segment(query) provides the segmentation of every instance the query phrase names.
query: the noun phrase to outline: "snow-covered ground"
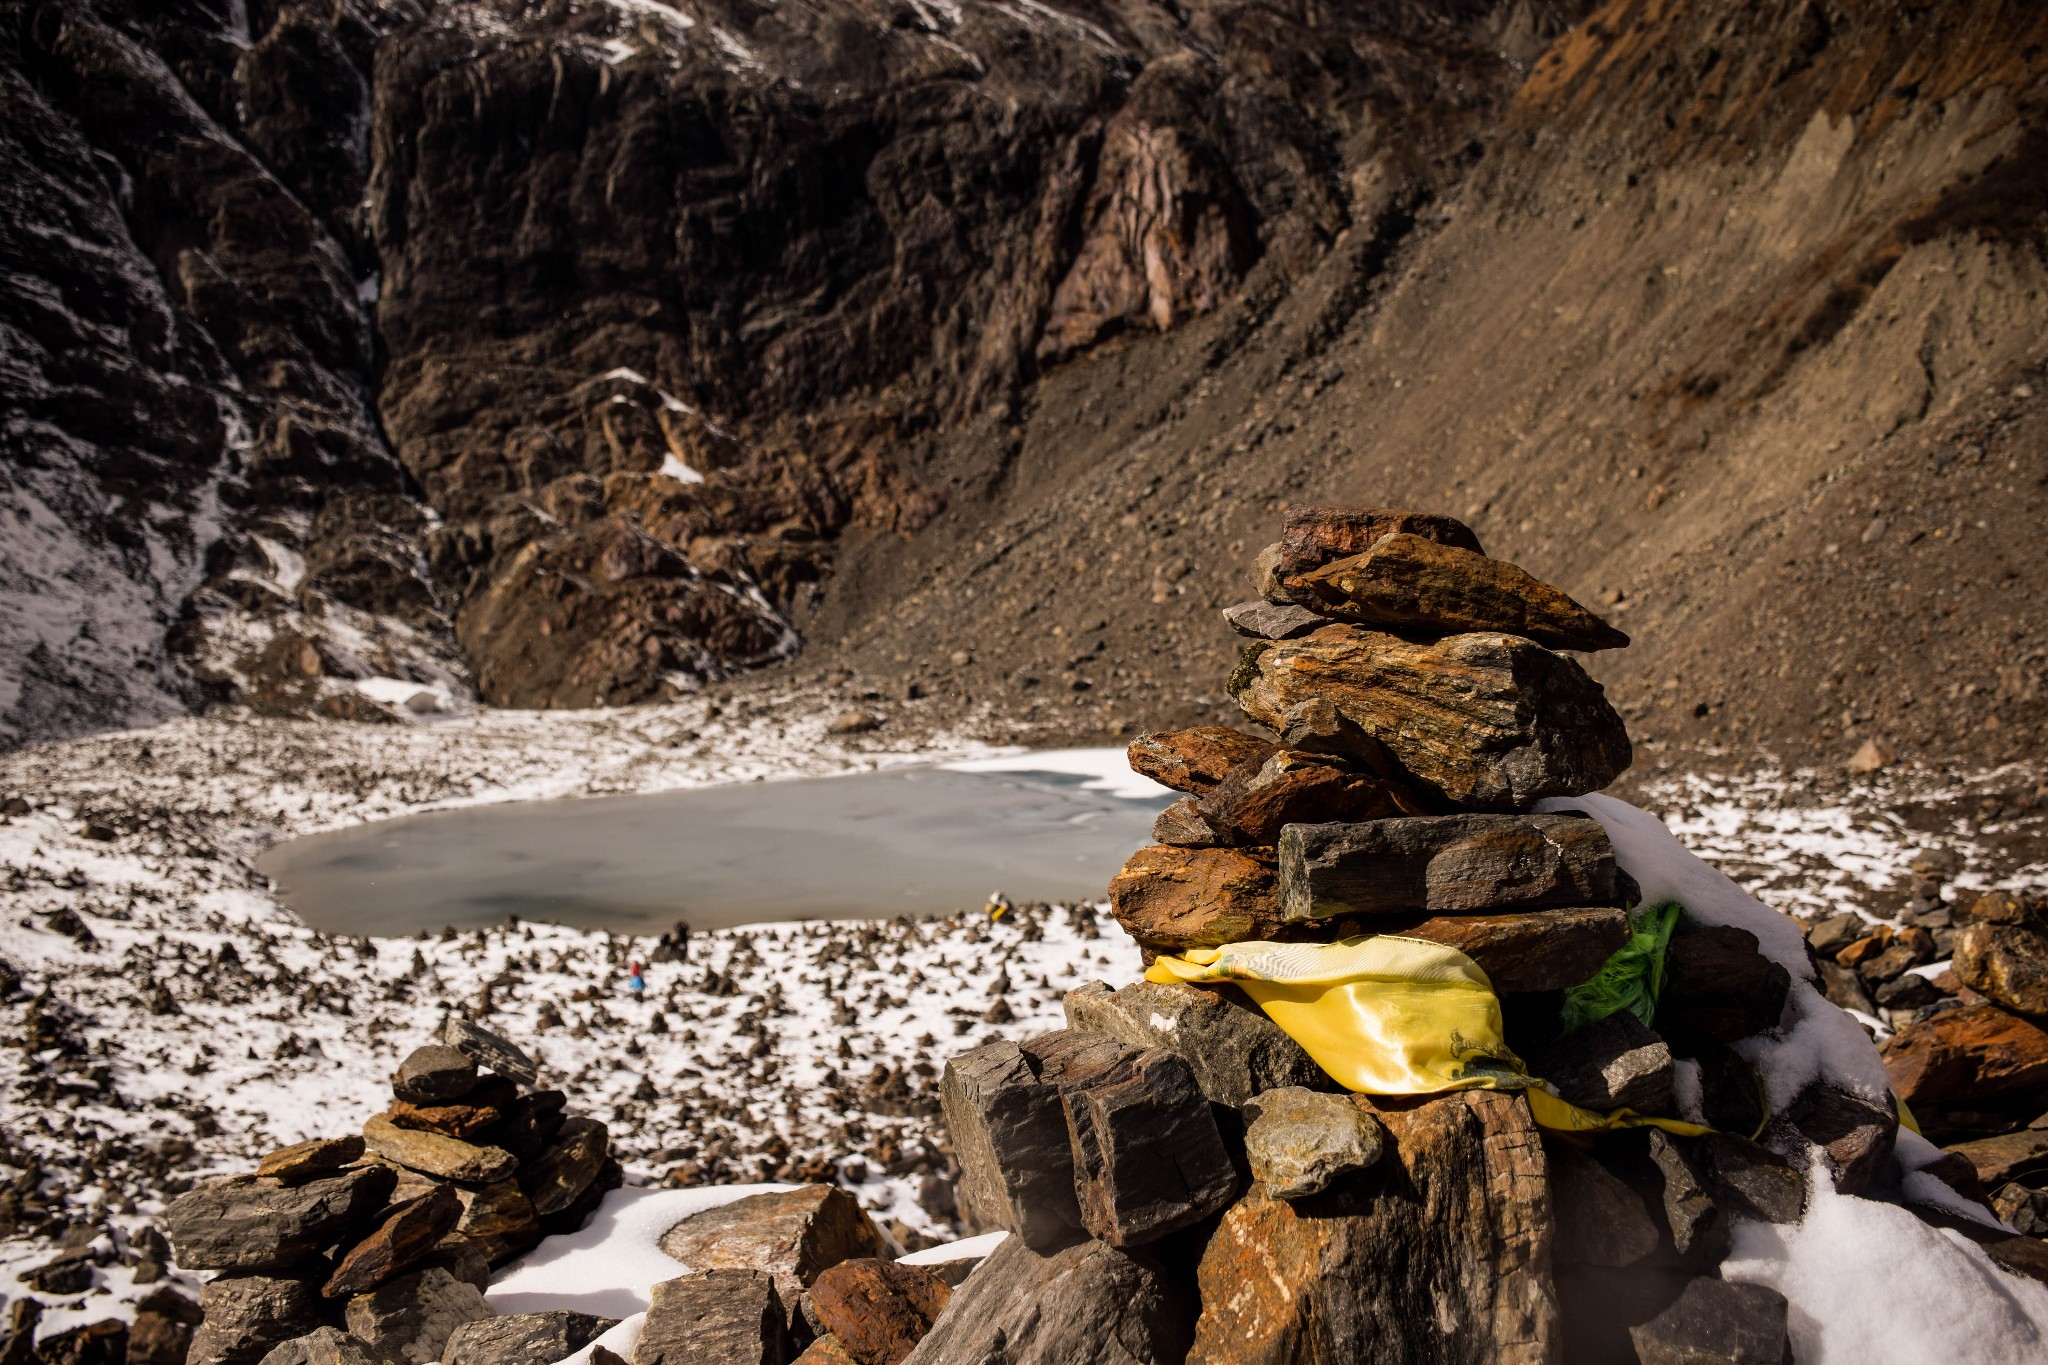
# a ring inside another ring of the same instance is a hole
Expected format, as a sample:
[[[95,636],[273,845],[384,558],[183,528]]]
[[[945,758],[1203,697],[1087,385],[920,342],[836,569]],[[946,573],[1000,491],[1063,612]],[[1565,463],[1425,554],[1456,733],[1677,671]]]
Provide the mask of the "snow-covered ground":
[[[292,919],[247,861],[279,838],[456,804],[659,790],[933,761],[984,763],[1003,755],[948,734],[830,736],[831,696],[793,691],[725,711],[712,699],[619,712],[471,713],[417,726],[368,726],[223,715],[0,755],[1,974],[21,977],[0,1012],[11,1047],[0,1051],[0,1188],[15,1190],[14,1223],[0,1249],[0,1296],[22,1293],[16,1274],[41,1263],[67,1231],[110,1239],[94,1292],[60,1301],[46,1332],[110,1314],[137,1292],[118,1246],[176,1191],[302,1137],[351,1131],[380,1107],[390,1069],[450,1009],[488,1007],[488,1022],[532,1049],[575,1108],[607,1121],[635,1184],[841,1179],[907,1244],[951,1235],[937,1147],[935,1079],[945,1057],[996,1034],[1022,1036],[1057,1025],[1063,992],[1091,977],[1121,984],[1139,975],[1136,948],[1094,907],[1021,907],[992,922],[977,906],[942,921],[766,925],[693,935],[686,961],[654,961],[653,943],[535,924],[380,941],[315,935]],[[1960,861],[1959,886],[1992,877],[1973,793],[2015,784],[2011,773],[1944,784],[1906,774],[1816,801],[1797,778],[1679,779],[1641,797],[1687,843],[1772,905],[1801,912],[1885,909],[1915,855],[1939,849]],[[1033,758],[1113,780],[1115,754]],[[645,1001],[630,997],[622,968],[632,957],[650,961]],[[2001,882],[2048,882],[2048,867],[1999,866]]]

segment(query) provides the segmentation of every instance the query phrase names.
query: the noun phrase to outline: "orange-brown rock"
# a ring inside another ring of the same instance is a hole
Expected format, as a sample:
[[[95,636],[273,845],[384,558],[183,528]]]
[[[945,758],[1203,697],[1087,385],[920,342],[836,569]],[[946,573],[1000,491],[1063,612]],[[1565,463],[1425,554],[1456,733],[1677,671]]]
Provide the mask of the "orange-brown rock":
[[[1374,931],[1420,938],[1454,947],[1473,959],[1487,975],[1497,993],[1537,992],[1566,989],[1590,979],[1614,952],[1626,942],[1630,934],[1627,912],[1617,907],[1572,907],[1492,915],[1453,915],[1372,921]]]
[[[365,1150],[363,1141],[359,1135],[350,1134],[335,1139],[314,1139],[271,1152],[261,1159],[256,1174],[260,1177],[280,1179],[289,1183],[332,1173],[358,1160]]]
[[[1489,810],[1522,810],[1544,797],[1577,795],[1604,787],[1628,767],[1632,753],[1624,725],[1597,684],[1576,663],[1520,636],[1497,633],[1462,634],[1425,644],[1353,625],[1331,625],[1300,639],[1248,646],[1228,686],[1246,716],[1277,733],[1288,733],[1295,708],[1328,704],[1359,734],[1351,748],[1369,767],[1388,755],[1403,773],[1462,807]]]
[[[929,1271],[876,1258],[855,1258],[824,1270],[810,1288],[810,1303],[818,1321],[858,1365],[898,1365],[925,1336],[951,1296],[951,1288]]]
[[[1367,820],[1428,813],[1436,808],[1433,802],[1397,782],[1350,770],[1342,761],[1322,755],[1281,748],[1260,762],[1241,763],[1198,800],[1198,811],[1226,845],[1267,846],[1277,843],[1283,826],[1294,823]]]
[[[1258,1185],[1227,1211],[1203,1253],[1197,1273],[1203,1307],[1188,1365],[1316,1361],[1429,1361],[1479,1365],[1550,1365],[1562,1345],[1551,1268],[1552,1217],[1543,1150],[1524,1099],[1514,1093],[1471,1091],[1429,1098],[1358,1100],[1387,1130],[1386,1152],[1373,1167],[1296,1202],[1276,1199]]]
[[[1947,1150],[1968,1160],[1982,1187],[1996,1189],[2015,1179],[2048,1170],[2048,1130],[2025,1129],[2016,1132],[1956,1144]]]
[[[696,1271],[736,1269],[768,1272],[785,1307],[791,1308],[822,1271],[846,1259],[884,1255],[881,1234],[853,1196],[835,1186],[817,1184],[751,1196],[688,1216],[660,1236],[659,1249]]]
[[[1328,506],[1295,504],[1283,509],[1277,573],[1285,580],[1309,574],[1327,564],[1365,553],[1389,535],[1408,534],[1476,554],[1484,554],[1476,535],[1463,523],[1448,516],[1385,508]]]
[[[511,1082],[498,1076],[483,1080],[474,1092],[458,1104],[420,1105],[396,1098],[384,1115],[397,1127],[438,1133],[467,1141],[502,1121],[508,1107],[517,1099],[517,1087]]]
[[[1273,937],[1281,926],[1276,871],[1271,849],[1189,848],[1154,845],[1132,855],[1109,885],[1109,901],[1119,923],[1134,937],[1165,952],[1179,952],[1186,948]]]
[[[1498,631],[1523,636],[1554,648],[1588,651],[1625,647],[1629,638],[1569,596],[1514,564],[1403,532],[1387,536],[1363,553],[1335,561],[1291,580],[1288,586],[1307,593],[1322,614],[1357,623],[1444,633]]]
[[[2048,1032],[1992,1004],[1978,1004],[1944,1012],[1901,1028],[1882,1048],[1884,1063],[1895,1092],[1910,1105],[1971,1101],[2048,1091]]]
[[[455,1228],[463,1209],[452,1185],[437,1185],[431,1193],[393,1208],[375,1230],[346,1253],[320,1290],[328,1299],[346,1298],[366,1292],[406,1270],[431,1253],[444,1236]]]
[[[1271,741],[1224,727],[1195,727],[1144,735],[1133,741],[1126,751],[1131,769],[1172,789],[1199,795],[1218,784],[1234,769],[1247,762],[1261,762],[1280,748]]]
[[[2027,1015],[2048,1015],[2048,935],[2020,923],[1976,922],[1965,925],[1956,936],[1953,958],[1955,977],[1965,986],[2002,1005]]]

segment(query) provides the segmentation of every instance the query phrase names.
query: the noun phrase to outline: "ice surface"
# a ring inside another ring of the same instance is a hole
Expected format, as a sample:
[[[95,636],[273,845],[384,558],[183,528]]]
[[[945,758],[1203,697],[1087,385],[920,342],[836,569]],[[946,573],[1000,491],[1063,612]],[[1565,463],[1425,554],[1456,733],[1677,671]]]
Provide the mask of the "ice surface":
[[[1019,749],[989,757],[949,763],[943,766],[965,772],[1032,772],[1084,776],[1083,788],[1129,799],[1148,799],[1175,795],[1169,789],[1131,770],[1125,750],[1117,747],[1026,751]]]

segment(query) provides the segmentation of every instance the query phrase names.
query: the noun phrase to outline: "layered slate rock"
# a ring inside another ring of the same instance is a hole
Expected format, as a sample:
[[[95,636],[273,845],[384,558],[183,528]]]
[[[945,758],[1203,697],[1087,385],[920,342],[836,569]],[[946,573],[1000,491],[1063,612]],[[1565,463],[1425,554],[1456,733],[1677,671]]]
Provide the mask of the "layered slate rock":
[[[558,1127],[555,1142],[539,1157],[517,1172],[519,1184],[538,1216],[543,1218],[568,1211],[588,1193],[605,1167],[609,1154],[609,1133],[604,1124],[592,1119],[578,1117],[565,1119]]]
[[[1234,987],[1141,981],[1114,991],[1101,981],[1086,982],[1066,994],[1063,1005],[1069,1029],[1104,1035],[1132,1047],[1160,1046],[1179,1054],[1187,1063],[1202,1094],[1216,1104],[1239,1108],[1262,1092],[1284,1086],[1328,1088],[1333,1084],[1302,1048]]]
[[[130,1326],[125,1365],[185,1365],[195,1329],[202,1319],[200,1304],[168,1286],[160,1286],[137,1303],[135,1318]],[[0,1357],[7,1354],[5,1344],[0,1342]],[[38,1303],[30,1298],[21,1302]]]
[[[616,1324],[616,1320],[576,1312],[558,1311],[505,1315],[462,1324],[451,1334],[442,1357],[442,1365],[551,1365],[584,1348]]]
[[[372,1289],[428,1255],[444,1236],[455,1229],[462,1212],[461,1202],[453,1185],[438,1185],[431,1193],[399,1205],[388,1211],[376,1229],[346,1253],[321,1290],[328,1299],[346,1297]]]
[[[1291,589],[1306,593],[1313,608],[1324,615],[1359,624],[1442,633],[1491,631],[1523,636],[1552,648],[1591,651],[1627,646],[1628,637],[1559,590],[1510,563],[1410,534],[1385,536],[1366,551],[1287,580]]]
[[[1292,580],[1330,563],[1363,554],[1393,534],[1411,535],[1474,554],[1485,553],[1477,537],[1466,524],[1448,516],[1399,509],[1295,504],[1283,508],[1281,538],[1278,544],[1276,571],[1285,580]]]
[[[2029,1129],[1960,1143],[1948,1149],[1968,1161],[1980,1185],[1987,1189],[1996,1189],[2011,1181],[2048,1169],[2048,1129]]]
[[[452,1012],[441,1023],[440,1042],[462,1053],[476,1064],[517,1083],[530,1087],[538,1084],[538,1065],[527,1053],[500,1035]]]
[[[1226,623],[1238,634],[1253,639],[1276,640],[1292,638],[1331,623],[1331,618],[1305,607],[1258,600],[1236,604],[1223,610],[1222,614]]]
[[[1675,1302],[1649,1321],[1629,1330],[1641,1365],[1782,1365],[1787,1358],[1787,1300],[1766,1286],[1726,1282],[1715,1278],[1697,1278],[1688,1283]]]
[[[322,1325],[327,1311],[316,1284],[300,1279],[240,1274],[219,1276],[201,1288],[200,1305],[204,1317],[192,1335],[187,1365],[257,1365],[273,1348],[310,1333]]]
[[[812,1287],[809,1301],[816,1319],[858,1365],[898,1365],[930,1330],[952,1296],[952,1289],[928,1270],[872,1258],[859,1258],[840,1263],[822,1273]]]
[[[383,1203],[394,1187],[395,1175],[386,1168],[368,1166],[293,1185],[267,1178],[235,1177],[202,1185],[172,1202],[162,1220],[179,1265],[187,1269],[261,1271],[287,1269],[310,1258],[366,1221]]]
[[[1373,930],[1434,941],[1462,951],[1484,971],[1497,994],[1559,991],[1591,979],[1630,936],[1628,913],[1618,907],[1568,907],[1520,913],[1377,917],[1370,922]]]
[[[1352,770],[1340,759],[1304,751],[1281,749],[1259,763],[1240,764],[1198,799],[1197,810],[1223,844],[1272,847],[1286,825],[1305,822],[1368,820],[1429,813],[1434,805],[1397,782]]]
[[[1600,823],[1580,815],[1460,814],[1288,826],[1278,844],[1280,912],[1287,922],[1418,912],[1457,913],[1552,906],[1618,905],[1622,884],[1610,841]]]
[[[256,1176],[294,1183],[321,1176],[331,1175],[359,1159],[366,1149],[360,1136],[349,1135],[334,1139],[314,1139],[271,1152],[259,1161]]]
[[[1757,936],[1736,926],[1711,926],[1682,921],[1665,955],[1663,988],[1658,1000],[1653,1027],[1676,1047],[1689,1054],[1702,1042],[1730,1044],[1778,1025],[1791,987],[1787,969],[1761,954]]]
[[[1522,1054],[1532,1073],[1554,1086],[1566,1101],[1600,1111],[1626,1107],[1642,1114],[1661,1115],[1671,1112],[1675,1064],[1669,1045],[1625,1008],[1554,1042],[1525,1047]]]
[[[1140,1245],[1197,1222],[1228,1204],[1237,1192],[1237,1177],[1209,1107],[1186,1061],[1161,1047],[1130,1050],[1108,1066],[1061,1083],[1060,1091],[1072,1147],[1075,1190],[1082,1226],[1093,1236],[1118,1248]]]
[[[1054,1246],[1081,1228],[1070,1142],[1057,1078],[1111,1065],[1126,1049],[1114,1039],[1064,1031],[1032,1041],[1028,1050],[1006,1041],[992,1042],[948,1061],[941,1077],[941,1103],[961,1169],[957,1197],[971,1227],[1008,1229],[1027,1245],[1040,1248]]]
[[[1117,1365],[1172,1365],[1185,1359],[1197,1309],[1161,1263],[1143,1251],[1122,1250],[1092,1239],[1077,1242],[1051,1254],[1040,1254],[1014,1236],[1006,1240],[960,1288],[904,1365],[1074,1365],[1078,1362],[1113,1362]]]
[[[1552,1228],[1543,1152],[1524,1100],[1515,1094],[1471,1091],[1425,1099],[1363,1101],[1387,1128],[1389,1151],[1366,1173],[1309,1199],[1289,1203],[1256,1186],[1227,1212],[1203,1253],[1198,1272],[1203,1306],[1189,1365],[1266,1361],[1352,1361],[1375,1365],[1424,1360],[1474,1365],[1549,1365],[1559,1346],[1558,1312],[1550,1272]]]
[[[1783,1224],[1796,1223],[1803,1217],[1808,1192],[1804,1174],[1792,1161],[1737,1133],[1709,1133],[1698,1141],[1694,1155],[1711,1188],[1715,1202],[1734,1218]]]
[[[393,1365],[426,1365],[439,1360],[453,1332],[462,1324],[493,1316],[480,1289],[436,1265],[402,1275],[348,1301],[345,1312],[348,1331]]]
[[[1277,733],[1287,734],[1294,707],[1324,702],[1362,737],[1349,750],[1370,765],[1387,755],[1403,773],[1459,806],[1481,810],[1519,810],[1545,797],[1577,795],[1605,787],[1632,761],[1626,730],[1601,689],[1577,664],[1521,637],[1496,633],[1461,634],[1427,644],[1355,626],[1332,625],[1300,639],[1249,646],[1228,688],[1247,716]]]
[[[1908,1105],[1941,1104],[1963,1099],[1992,1099],[2048,1091],[2048,1031],[1990,1004],[1976,1004],[1940,1013],[1902,1027],[1881,1049],[1886,1070],[1895,1091]]]
[[[460,1187],[456,1191],[461,1207],[455,1231],[477,1248],[489,1263],[495,1264],[531,1247],[541,1236],[536,1210],[516,1181],[507,1180],[477,1187]]]
[[[824,1269],[847,1259],[887,1255],[879,1231],[851,1195],[834,1185],[806,1185],[793,1190],[754,1195],[686,1217],[660,1237],[660,1250],[696,1271],[737,1270],[760,1272],[770,1277],[786,1309],[793,1309],[802,1293]]]
[[[1554,1252],[1559,1265],[1618,1269],[1637,1264],[1657,1253],[1663,1236],[1638,1191],[1588,1153],[1564,1141],[1545,1143],[1548,1182],[1555,1222]]]
[[[1838,1189],[1847,1194],[1867,1194],[1889,1179],[1899,1121],[1896,1109],[1889,1101],[1852,1093],[1821,1079],[1808,1084],[1781,1112],[1773,1114],[1762,1138],[1765,1145],[1792,1160],[1804,1159],[1811,1147],[1821,1150]]]
[[[518,1168],[518,1160],[510,1153],[495,1146],[473,1144],[430,1131],[403,1128],[381,1114],[367,1120],[361,1132],[370,1152],[412,1170],[443,1179],[487,1183],[508,1178]]]
[[[1382,1156],[1383,1132],[1379,1124],[1348,1096],[1286,1086],[1264,1092],[1246,1104],[1244,1146],[1252,1177],[1276,1198],[1293,1199],[1320,1193],[1338,1178],[1370,1167]]]
[[[329,1326],[277,1346],[263,1357],[262,1365],[383,1365],[381,1359],[362,1341],[336,1328]]]
[[[1707,1183],[1685,1148],[1668,1133],[1652,1128],[1646,1134],[1648,1154],[1656,1175],[1666,1227],[1682,1263],[1698,1270],[1709,1269],[1725,1258],[1730,1247],[1731,1222],[1717,1203]]]
[[[759,1270],[711,1269],[655,1284],[644,1324],[631,1365],[781,1365],[784,1360],[786,1309],[777,1294],[773,1276]]]
[[[1152,829],[1154,843],[1187,848],[1204,848],[1225,846],[1229,841],[1202,815],[1198,797],[1184,796],[1163,808],[1155,819]]]
[[[1223,780],[1233,770],[1247,763],[1262,763],[1280,747],[1272,741],[1223,727],[1197,727],[1142,735],[1127,747],[1127,761],[1134,771],[1172,789],[1199,795]]]
[[[1134,938],[1163,951],[1178,952],[1187,948],[1274,937],[1282,924],[1275,864],[1250,850],[1233,848],[1177,848],[1158,844],[1133,853],[1108,887],[1112,914]]]

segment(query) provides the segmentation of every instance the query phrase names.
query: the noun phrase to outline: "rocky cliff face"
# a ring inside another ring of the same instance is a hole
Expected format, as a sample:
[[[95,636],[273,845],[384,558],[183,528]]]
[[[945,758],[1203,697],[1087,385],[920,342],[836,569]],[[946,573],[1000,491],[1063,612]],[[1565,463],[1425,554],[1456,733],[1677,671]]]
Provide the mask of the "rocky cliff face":
[[[1809,735],[1817,681],[1794,668],[1824,638],[1830,730],[1912,727],[1881,707],[1966,680],[2021,722],[2039,694],[2038,559],[1977,549],[1976,524],[2028,505],[2026,366],[2039,359],[2039,19],[2008,5],[1605,6],[1441,0],[1347,4],[753,4],[748,1],[162,0],[149,6],[1,2],[6,470],[1,724],[19,742],[237,696],[269,709],[375,715],[356,679],[383,677],[506,706],[579,706],[657,698],[797,651],[1085,730],[1203,695],[1208,632],[1173,643],[1189,608],[1242,596],[1225,578],[1266,498],[1408,501],[1469,509],[1490,543],[1660,626],[1615,683],[1627,704],[1732,740]],[[1742,634],[1743,670],[1785,675],[1777,712],[1741,716],[1713,632]],[[1897,629],[1830,616],[1874,590]],[[1064,672],[1095,689],[1052,704],[1032,681]],[[1199,528],[1230,554],[1183,555],[1173,537]],[[1947,607],[1964,630],[1925,629]]]

